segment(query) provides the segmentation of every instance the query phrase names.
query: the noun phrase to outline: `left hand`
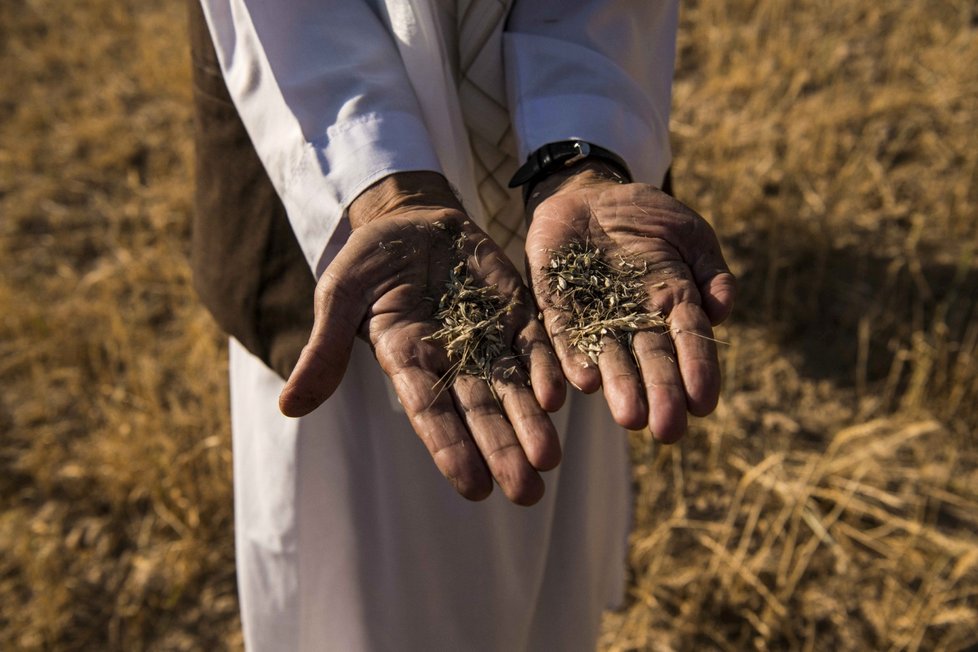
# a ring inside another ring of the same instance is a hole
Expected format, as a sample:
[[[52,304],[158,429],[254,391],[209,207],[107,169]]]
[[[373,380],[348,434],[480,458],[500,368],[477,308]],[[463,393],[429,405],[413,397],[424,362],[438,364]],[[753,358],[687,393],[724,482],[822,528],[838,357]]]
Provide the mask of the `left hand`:
[[[638,183],[620,184],[601,162],[585,162],[567,171],[550,176],[537,186],[526,209],[532,217],[526,241],[527,266],[532,289],[568,381],[588,394],[602,386],[614,420],[625,428],[639,429],[647,425],[656,439],[673,443],[685,433],[688,412],[701,417],[713,411],[719,398],[720,372],[712,326],[721,323],[731,312],[736,287],[711,226],[693,210],[653,186]],[[605,337],[597,365],[570,345],[564,329],[568,317],[551,294],[545,274],[553,252],[573,241],[588,241],[613,262],[620,256],[639,265],[647,264],[646,287],[649,301],[642,308],[650,312],[661,311],[669,330],[644,329],[635,333],[630,351],[613,337]]]

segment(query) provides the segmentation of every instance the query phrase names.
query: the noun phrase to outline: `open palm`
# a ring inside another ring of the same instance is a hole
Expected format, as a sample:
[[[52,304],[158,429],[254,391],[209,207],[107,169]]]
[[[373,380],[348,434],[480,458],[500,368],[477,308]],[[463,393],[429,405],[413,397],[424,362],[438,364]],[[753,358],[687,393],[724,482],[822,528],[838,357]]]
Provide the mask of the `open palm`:
[[[635,429],[648,425],[656,439],[669,442],[679,439],[686,430],[687,411],[700,417],[714,410],[719,396],[720,373],[712,327],[726,318],[732,307],[735,286],[712,228],[695,212],[656,188],[642,184],[620,184],[609,179],[583,183],[569,182],[534,208],[526,248],[531,285],[568,381],[588,393],[602,386],[613,416],[620,425]],[[669,327],[643,329],[633,335],[630,348],[616,337],[606,336],[596,365],[570,344],[567,329],[569,314],[547,281],[547,269],[554,252],[572,242],[589,243],[612,262],[628,260],[645,268],[646,304],[640,309],[663,314]]]
[[[538,471],[554,468],[560,460],[560,444],[546,410],[557,410],[564,398],[563,378],[527,287],[497,246],[459,210],[411,207],[357,229],[317,284],[314,330],[279,401],[283,412],[291,417],[309,413],[333,393],[345,370],[354,337],[358,334],[371,345],[381,367],[389,377],[414,429],[427,447],[439,469],[465,498],[480,499],[491,493],[493,477],[510,500],[524,505],[538,501],[544,490]],[[443,342],[431,338],[444,324],[436,318],[440,299],[454,271],[465,270],[474,285],[494,288],[493,293],[506,302],[499,333],[504,353],[491,365],[491,385],[476,376],[457,372],[457,361],[450,358]]]

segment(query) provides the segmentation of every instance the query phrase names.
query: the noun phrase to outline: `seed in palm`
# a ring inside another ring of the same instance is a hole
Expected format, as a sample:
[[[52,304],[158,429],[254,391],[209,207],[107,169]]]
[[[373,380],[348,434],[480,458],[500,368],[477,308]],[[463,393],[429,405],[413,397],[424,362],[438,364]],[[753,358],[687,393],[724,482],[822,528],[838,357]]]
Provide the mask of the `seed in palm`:
[[[591,363],[596,364],[608,336],[630,346],[633,334],[642,329],[666,329],[667,324],[660,310],[649,311],[644,308],[648,299],[646,280],[648,273],[647,263],[638,264],[620,255],[614,263],[597,247],[586,241],[569,243],[552,252],[549,264],[543,271],[551,295],[557,308],[563,312],[566,322],[564,330],[571,346],[587,356]]]
[[[496,285],[479,285],[468,272],[466,263],[463,259],[452,268],[433,318],[440,324],[440,329],[424,339],[439,342],[444,346],[452,366],[449,372],[438,382],[444,387],[450,386],[459,374],[468,374],[478,377],[491,385],[492,370],[495,364],[504,357],[508,349],[504,337],[504,318],[513,308],[512,302],[499,295]],[[506,378],[515,371],[515,364],[512,370],[504,371]]]

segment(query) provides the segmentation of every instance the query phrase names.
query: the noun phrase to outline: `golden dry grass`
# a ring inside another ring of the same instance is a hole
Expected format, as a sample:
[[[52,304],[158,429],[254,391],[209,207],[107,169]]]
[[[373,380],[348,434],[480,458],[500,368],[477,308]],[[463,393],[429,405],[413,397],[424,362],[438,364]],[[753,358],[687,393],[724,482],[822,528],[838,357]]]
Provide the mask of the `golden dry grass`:
[[[651,448],[641,433],[632,437],[638,493],[628,605],[605,619],[603,650],[964,649],[978,645],[978,263],[978,12],[969,1],[844,2],[840,0],[697,0],[684,4],[673,125],[678,195],[713,219],[741,282],[740,307],[722,332],[726,392],[716,415],[698,422],[681,446]],[[222,338],[192,296],[186,259],[191,192],[189,74],[183,3],[5,0],[0,7],[0,650],[184,649],[240,648],[234,589],[226,367]]]

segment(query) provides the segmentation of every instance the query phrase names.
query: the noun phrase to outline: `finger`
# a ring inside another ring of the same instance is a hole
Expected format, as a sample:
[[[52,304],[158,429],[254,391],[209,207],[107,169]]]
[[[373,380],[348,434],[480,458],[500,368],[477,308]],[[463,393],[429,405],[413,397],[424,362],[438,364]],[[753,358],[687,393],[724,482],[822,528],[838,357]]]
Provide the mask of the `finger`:
[[[566,320],[562,312],[556,309],[545,309],[543,313],[545,327],[550,336],[553,347],[567,381],[577,389],[587,394],[597,391],[601,386],[601,376],[598,366],[587,355],[572,344],[565,330]]]
[[[631,352],[614,338],[606,337],[603,341],[603,348],[598,360],[605,397],[613,417],[617,424],[630,429],[640,429],[646,425],[648,416],[645,394],[640,375]]]
[[[462,415],[470,433],[493,477],[509,500],[519,505],[532,505],[542,497],[544,489],[543,481],[527,459],[520,442],[512,426],[505,416],[490,388],[484,381],[468,374],[461,374],[456,378],[451,391],[454,396],[458,412]]]
[[[439,377],[416,366],[404,366],[391,374],[391,379],[399,399],[414,429],[424,444],[440,472],[453,485],[457,492],[467,499],[477,501],[488,497],[492,490],[492,479],[477,446],[459,415],[451,391],[445,389]]]
[[[669,317],[670,329],[675,345],[678,363],[686,393],[688,410],[696,416],[705,416],[714,410],[718,401],[720,385],[720,372],[717,350],[709,320],[703,310],[696,304],[685,302],[674,307]]]
[[[524,368],[515,361],[502,361],[493,369],[492,387],[521,445],[526,458],[535,469],[543,471],[551,470],[559,464],[561,457],[561,450],[559,438],[550,418],[537,401],[533,391],[527,384],[527,374]],[[560,368],[554,365],[558,372]]]
[[[514,347],[522,362],[529,370],[530,383],[537,401],[542,408],[548,412],[554,412],[562,406],[566,396],[566,389],[563,372],[543,325],[534,317],[514,339]]]
[[[521,365],[530,370],[532,387],[539,403],[546,411],[553,412],[560,408],[565,398],[566,391],[563,372],[553,351],[547,332],[537,318],[534,298],[510,262],[501,251],[493,246],[484,246],[487,241],[483,239],[475,248],[474,255],[476,263],[472,273],[484,275],[487,284],[493,284],[502,290],[503,296],[513,296],[511,319],[507,319],[507,334],[519,329],[512,340],[514,349],[521,358]],[[481,258],[477,255],[479,248],[484,247],[484,253]]]
[[[533,295],[542,312],[543,326],[550,339],[566,380],[579,390],[589,394],[594,392],[601,387],[601,376],[596,364],[590,361],[586,354],[571,345],[564,330],[567,316],[551,294],[544,270],[549,261],[548,244],[553,244],[554,248],[559,247],[560,243],[556,241],[552,242],[538,236],[534,249],[527,251],[527,267],[531,279]],[[541,229],[537,223],[534,227],[536,233],[546,233],[546,229]]]
[[[673,349],[672,341],[668,333],[648,331],[642,331],[635,334],[632,345],[642,376],[648,402],[649,416],[648,426],[654,438],[665,443],[671,443],[680,439],[685,432],[687,423],[687,409],[685,392]]]
[[[358,291],[349,283],[344,283],[327,269],[317,284],[314,309],[314,325],[308,342],[301,352],[299,359],[279,397],[279,406],[282,413],[290,417],[300,417],[312,411],[325,401],[335,391],[341,380],[348,364],[354,339],[368,309],[367,300],[363,292]]]

